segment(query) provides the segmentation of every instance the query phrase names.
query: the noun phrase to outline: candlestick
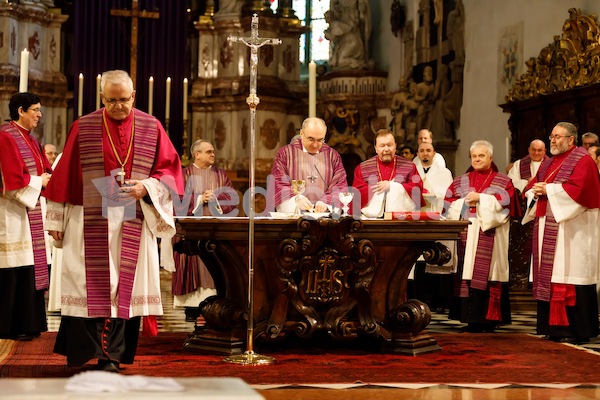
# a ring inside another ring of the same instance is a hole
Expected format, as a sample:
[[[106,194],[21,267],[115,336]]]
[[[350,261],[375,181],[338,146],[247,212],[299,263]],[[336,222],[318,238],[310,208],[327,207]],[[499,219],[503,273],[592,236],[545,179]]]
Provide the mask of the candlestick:
[[[98,74],[96,80],[96,110],[100,109],[100,104],[101,104],[100,100],[101,84],[101,74]]]
[[[78,117],[82,117],[83,105],[83,89],[84,77],[82,73],[80,73],[79,76],[78,97]]]
[[[24,49],[21,53],[20,77],[19,92],[27,92],[28,86],[28,72],[29,54],[28,50]]]
[[[165,114],[165,120],[168,120],[170,117],[170,97],[171,83],[171,79],[169,76],[166,81],[166,95]]]
[[[153,92],[154,80],[152,76],[151,75],[149,79],[148,98],[148,114],[153,115]]]
[[[188,114],[187,110],[188,100],[188,79],[184,77],[183,84],[183,120],[186,121],[188,120]]]
[[[308,117],[316,117],[316,63],[311,60],[309,64],[309,104]]]

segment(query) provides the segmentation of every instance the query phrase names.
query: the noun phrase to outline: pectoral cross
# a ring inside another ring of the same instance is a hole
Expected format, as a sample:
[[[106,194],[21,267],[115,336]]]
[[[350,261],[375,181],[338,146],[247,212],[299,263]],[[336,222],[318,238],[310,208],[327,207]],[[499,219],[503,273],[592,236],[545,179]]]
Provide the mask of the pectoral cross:
[[[311,184],[312,182],[313,184],[318,177],[311,173],[311,175],[306,178],[309,180],[310,180]]]
[[[130,75],[133,82],[133,87],[136,88],[137,55],[138,33],[138,18],[147,18],[158,19],[160,15],[158,12],[152,12],[144,10],[140,11],[139,8],[139,0],[132,0],[132,9],[128,10],[114,9],[110,10],[111,15],[116,16],[131,17],[131,39],[130,62]]]
[[[122,186],[125,182],[125,178],[126,174],[123,166],[121,169],[121,171],[117,172],[118,178],[120,181]]]

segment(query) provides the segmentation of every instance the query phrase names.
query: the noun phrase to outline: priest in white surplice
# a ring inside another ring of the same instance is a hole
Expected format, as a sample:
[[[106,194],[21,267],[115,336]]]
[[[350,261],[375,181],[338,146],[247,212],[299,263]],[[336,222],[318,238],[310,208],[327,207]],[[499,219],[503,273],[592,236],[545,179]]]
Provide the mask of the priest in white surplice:
[[[515,188],[521,193],[536,174],[542,162],[547,159],[545,143],[542,140],[536,139],[530,143],[528,150],[528,155],[516,161],[508,172],[508,175],[511,179]]]
[[[405,211],[414,211],[425,205],[422,195],[423,189],[423,184],[414,164],[400,156],[396,155],[396,144],[394,135],[390,130],[380,129],[377,133],[375,140],[375,156],[363,162],[355,169],[354,174],[353,186],[360,192],[360,202],[362,215],[367,218],[378,218],[383,217],[384,212]]]
[[[549,339],[560,340],[564,338],[578,342],[585,342],[599,334],[597,287],[600,265],[600,180],[595,163],[584,148],[577,147],[577,128],[569,122],[559,122],[554,128],[550,136],[551,159],[543,163],[535,178],[526,189],[526,196],[531,200],[524,221],[535,218],[531,275],[533,282],[533,295],[537,302],[537,333],[547,335]]]
[[[411,282],[414,289],[414,297],[428,304],[431,309],[448,309],[452,292],[452,277],[451,273],[455,272],[456,264],[456,241],[439,241],[450,250],[452,257],[448,262],[441,266],[425,264],[422,255],[408,277],[415,280]],[[452,174],[450,170],[433,161],[437,154],[432,143],[423,142],[418,147],[417,156],[421,162],[417,166],[417,170],[423,181],[424,195],[427,205],[420,210],[441,213],[443,209],[444,201],[447,191],[453,180]]]
[[[58,243],[62,240],[63,256],[61,280],[61,323],[54,348],[54,352],[67,356],[67,366],[81,366],[91,359],[97,358],[99,368],[113,372],[119,371],[120,363],[132,364],[135,356],[140,327],[140,317],[162,315],[159,262],[166,268],[174,269],[171,239],[175,232],[172,196],[183,195],[183,182],[178,154],[157,118],[133,108],[135,93],[131,79],[125,71],[108,71],[101,76],[101,97],[105,107],[80,118],[73,123],[61,158],[44,194],[48,200],[47,223],[46,228]],[[162,246],[159,260],[158,237]]]
[[[451,220],[468,219],[470,223],[466,234],[461,234],[458,249],[458,261],[456,277],[454,285],[454,295],[449,317],[468,324],[465,329],[474,332],[486,332],[493,331],[497,324],[511,323],[508,287],[509,277],[508,248],[509,225],[510,217],[515,214],[514,188],[510,179],[507,175],[495,171],[492,165],[493,147],[488,141],[478,140],[471,145],[470,152],[472,171],[454,179],[445,201],[448,208],[447,218]]]

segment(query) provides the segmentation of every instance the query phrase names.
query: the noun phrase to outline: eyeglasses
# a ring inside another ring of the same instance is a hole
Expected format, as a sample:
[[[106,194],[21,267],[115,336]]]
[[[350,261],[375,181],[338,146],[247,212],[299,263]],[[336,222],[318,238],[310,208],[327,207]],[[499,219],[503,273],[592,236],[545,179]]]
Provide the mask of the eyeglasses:
[[[117,104],[125,104],[129,103],[132,99],[133,96],[129,96],[131,97],[118,99],[112,98],[105,98],[104,100],[107,105],[114,106]]]
[[[550,141],[554,140],[554,139],[556,140],[567,137],[570,137],[570,135],[551,135],[548,137]]]
[[[42,113],[42,109],[38,107],[34,108],[29,108],[28,111],[33,111],[35,114],[40,113],[40,114]]]
[[[306,137],[307,140],[311,143],[318,143],[320,144],[324,142],[324,138],[317,139],[313,137]]]

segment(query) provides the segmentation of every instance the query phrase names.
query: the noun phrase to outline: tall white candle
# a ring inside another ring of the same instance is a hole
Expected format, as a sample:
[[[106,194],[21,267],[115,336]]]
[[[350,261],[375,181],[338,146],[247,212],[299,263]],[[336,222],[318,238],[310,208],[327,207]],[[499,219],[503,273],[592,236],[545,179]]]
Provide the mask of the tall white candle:
[[[151,75],[149,79],[148,96],[148,114],[153,115],[153,94],[154,80],[152,76]]]
[[[186,121],[188,120],[188,113],[187,109],[188,103],[188,79],[184,77],[183,84],[183,120]]]
[[[98,74],[96,80],[96,110],[100,109],[100,103],[101,105],[100,99],[101,99],[100,95],[101,89],[101,74]]]
[[[316,63],[311,60],[309,64],[309,102],[308,117],[316,117]]]
[[[21,53],[20,77],[19,92],[27,92],[28,88],[28,71],[29,57],[29,53],[27,49],[24,49]]]
[[[83,107],[83,89],[84,77],[82,73],[80,73],[79,76],[78,97],[78,117],[82,117]]]
[[[169,76],[166,81],[166,91],[165,102],[166,100],[165,109],[165,119],[169,119],[170,117],[170,99],[171,83],[171,79]]]
[[[509,136],[505,138],[506,150],[506,162],[507,166],[510,164],[511,160],[511,137]]]

